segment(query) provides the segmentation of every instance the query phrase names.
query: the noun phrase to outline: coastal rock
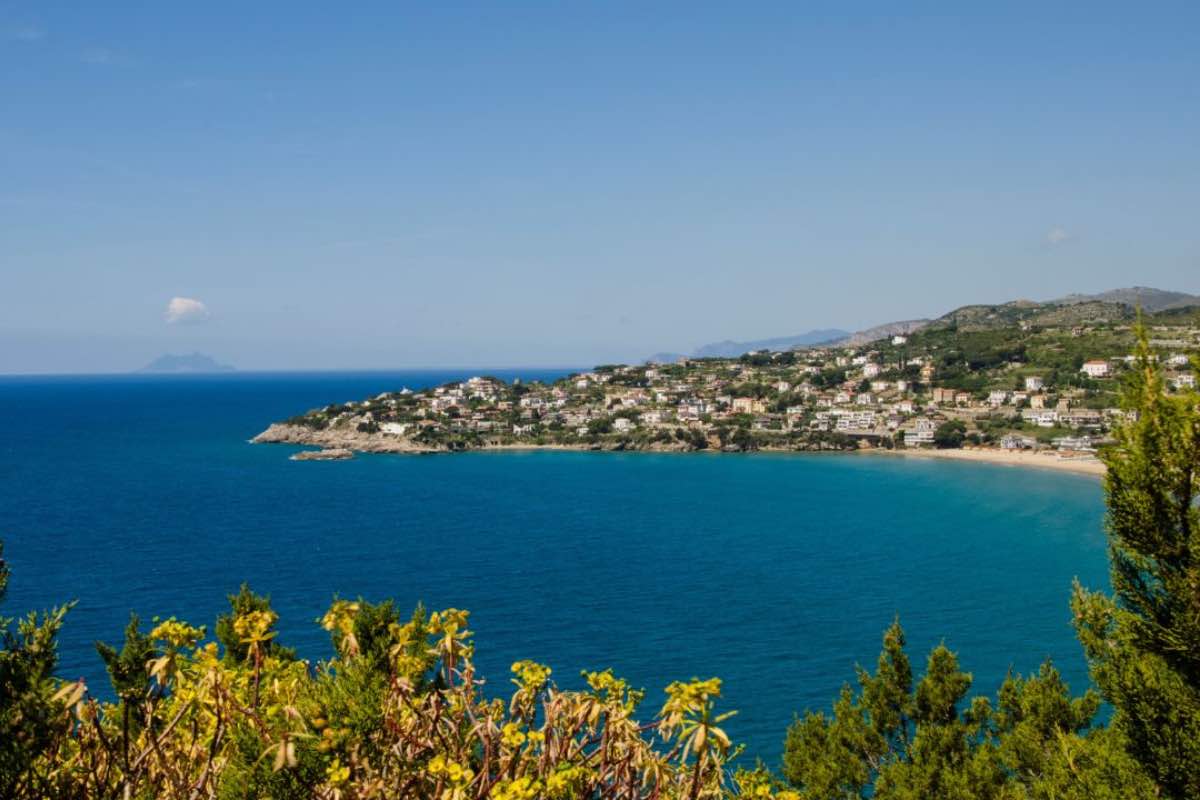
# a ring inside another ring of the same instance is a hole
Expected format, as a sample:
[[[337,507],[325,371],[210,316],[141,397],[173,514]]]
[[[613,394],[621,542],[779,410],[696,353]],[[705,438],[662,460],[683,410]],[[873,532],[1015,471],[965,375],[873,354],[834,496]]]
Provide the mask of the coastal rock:
[[[442,452],[446,449],[415,443],[405,438],[366,432],[344,427],[320,430],[301,425],[276,422],[252,439],[251,443],[278,443],[311,445],[327,449],[338,449],[369,453],[427,453]]]
[[[316,461],[347,460],[354,457],[354,451],[342,448],[335,448],[300,452],[293,454],[289,459],[295,461]]]
[[[431,445],[415,442],[408,438],[374,431],[361,431],[348,426],[320,429],[292,423],[275,423],[252,439],[251,443],[277,443],[307,445],[323,448],[318,451],[306,451],[299,460],[321,460],[320,453],[335,451],[355,453],[425,454],[455,452],[466,449],[493,450],[538,450],[542,449],[614,452],[697,452],[693,444],[676,440],[644,442],[621,440],[567,444],[510,443],[487,438],[472,446],[455,443],[448,445]],[[758,450],[766,452],[842,451],[856,449],[854,445],[838,445],[826,442],[798,442],[780,446],[756,445],[750,448],[731,443],[722,446],[718,438],[713,437],[708,440],[708,451],[736,453]]]

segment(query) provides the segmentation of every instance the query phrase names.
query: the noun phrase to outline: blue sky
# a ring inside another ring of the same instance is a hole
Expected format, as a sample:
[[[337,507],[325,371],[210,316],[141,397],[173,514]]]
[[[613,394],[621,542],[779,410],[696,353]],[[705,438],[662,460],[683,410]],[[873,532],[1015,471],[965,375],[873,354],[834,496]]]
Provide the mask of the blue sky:
[[[200,350],[247,369],[580,364],[636,358],[725,338],[750,339],[938,314],[960,305],[1142,284],[1200,293],[1200,5],[1193,3],[676,3],[204,3],[17,3],[0,1],[0,372],[123,371],[165,352]],[[167,320],[171,298],[193,299],[204,306]]]

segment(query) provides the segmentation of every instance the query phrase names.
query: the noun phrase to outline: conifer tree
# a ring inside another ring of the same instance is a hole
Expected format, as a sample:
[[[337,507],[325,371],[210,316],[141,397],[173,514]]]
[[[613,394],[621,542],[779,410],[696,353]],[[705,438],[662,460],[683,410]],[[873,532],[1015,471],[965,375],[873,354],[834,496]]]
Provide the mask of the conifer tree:
[[[1108,468],[1105,482],[1113,596],[1090,592],[1077,585],[1072,602],[1077,631],[1089,661],[1093,679],[1114,710],[1113,727],[1167,798],[1200,798],[1200,508],[1200,396],[1194,391],[1168,394],[1163,372],[1150,347],[1145,329],[1139,325],[1137,361],[1123,398],[1130,420],[1118,431],[1117,444],[1103,455]],[[1200,363],[1193,359],[1193,370],[1200,373]]]
[[[58,660],[56,637],[73,602],[41,614],[31,612],[17,620],[0,616],[0,797],[14,797],[19,791],[41,791],[41,781],[33,766],[64,728],[64,722],[57,712],[63,708],[54,675]],[[3,543],[0,541],[0,602],[5,597],[10,571],[3,558]]]

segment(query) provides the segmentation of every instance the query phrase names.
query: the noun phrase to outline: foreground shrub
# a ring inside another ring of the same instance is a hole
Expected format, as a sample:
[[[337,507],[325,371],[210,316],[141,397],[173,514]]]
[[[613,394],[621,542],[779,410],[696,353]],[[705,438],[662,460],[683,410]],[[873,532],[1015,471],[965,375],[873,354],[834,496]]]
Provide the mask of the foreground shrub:
[[[451,609],[428,614],[420,608],[402,624],[391,603],[336,601],[320,622],[331,634],[337,656],[312,668],[276,642],[276,615],[267,601],[243,588],[217,625],[221,647],[201,629],[172,618],[143,633],[134,618],[121,648],[99,645],[117,696],[112,704],[95,699],[82,683],[55,683],[53,638],[63,614],[23,622],[18,637],[6,641],[5,659],[24,659],[21,684],[5,685],[3,797],[256,797],[504,799],[544,797],[715,798],[737,791],[738,781],[726,767],[737,752],[720,726],[729,715],[715,711],[722,684],[717,678],[670,684],[661,710],[644,723],[636,717],[644,695],[609,671],[586,673],[584,691],[560,691],[551,680],[551,669],[528,660],[512,664],[514,689],[507,701],[485,697],[475,671],[467,612]],[[745,773],[740,779],[761,797],[776,796],[764,775]]]

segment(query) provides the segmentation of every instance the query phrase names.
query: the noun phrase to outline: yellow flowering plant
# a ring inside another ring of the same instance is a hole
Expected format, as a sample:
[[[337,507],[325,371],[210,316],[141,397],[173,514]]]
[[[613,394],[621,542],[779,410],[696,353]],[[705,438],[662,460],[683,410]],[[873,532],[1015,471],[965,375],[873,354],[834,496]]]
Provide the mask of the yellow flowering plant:
[[[245,646],[244,657],[226,658],[217,642],[205,641],[205,630],[171,618],[154,626],[148,638],[161,647],[145,665],[163,687],[128,706],[141,725],[124,726],[116,706],[98,702],[81,682],[64,683],[54,700],[64,716],[57,745],[33,765],[35,778],[16,797],[232,798],[251,797],[370,800],[395,797],[446,800],[514,800],[586,798],[693,799],[737,796],[737,784],[725,779],[731,749],[712,711],[720,689],[719,681],[672,684],[660,717],[640,721],[636,716],[643,694],[609,671],[584,673],[584,691],[559,690],[549,667],[526,659],[512,664],[514,690],[507,699],[489,696],[472,663],[474,650],[465,610],[419,611],[402,624],[391,605],[336,600],[319,623],[334,635],[336,655],[314,666],[273,645],[278,616],[261,601],[230,618],[228,646]]]

